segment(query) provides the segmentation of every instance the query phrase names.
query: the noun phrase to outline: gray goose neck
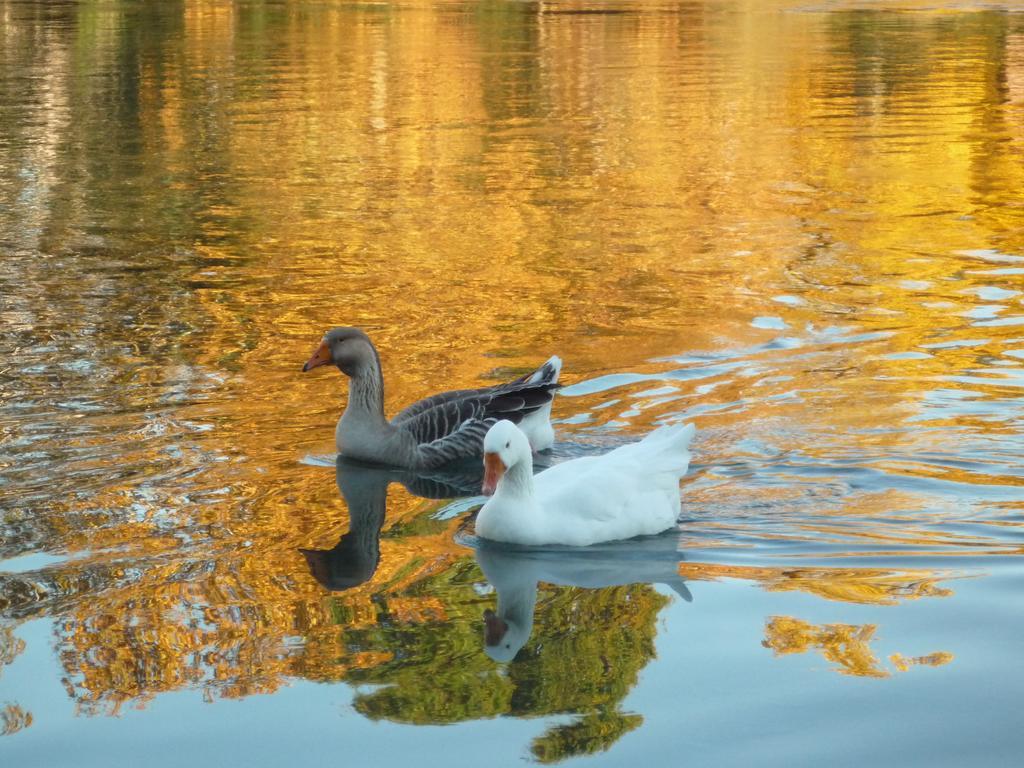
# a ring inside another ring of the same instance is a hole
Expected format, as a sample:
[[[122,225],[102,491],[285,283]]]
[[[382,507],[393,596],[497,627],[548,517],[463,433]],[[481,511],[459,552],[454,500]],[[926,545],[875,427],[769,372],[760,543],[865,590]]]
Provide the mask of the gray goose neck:
[[[382,374],[379,361],[375,358],[372,362],[368,362],[355,371],[351,377],[349,400],[346,410],[354,410],[366,415],[378,418],[384,422],[384,391]]]

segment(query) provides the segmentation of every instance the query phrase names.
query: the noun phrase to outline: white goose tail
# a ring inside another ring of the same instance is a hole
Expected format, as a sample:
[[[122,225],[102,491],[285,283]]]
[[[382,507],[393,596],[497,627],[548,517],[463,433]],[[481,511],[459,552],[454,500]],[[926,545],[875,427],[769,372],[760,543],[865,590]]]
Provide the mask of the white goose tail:
[[[691,457],[689,447],[696,431],[695,424],[676,424],[663,426],[650,433],[636,445],[637,453],[641,455],[645,464],[653,473],[670,472],[680,477],[686,473]]]

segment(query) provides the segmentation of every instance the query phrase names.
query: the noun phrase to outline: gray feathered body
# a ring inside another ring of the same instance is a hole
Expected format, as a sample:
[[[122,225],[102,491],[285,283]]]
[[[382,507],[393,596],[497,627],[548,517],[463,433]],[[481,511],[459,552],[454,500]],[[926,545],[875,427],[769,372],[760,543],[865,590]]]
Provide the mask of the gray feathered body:
[[[374,359],[352,371],[349,402],[336,428],[336,442],[339,453],[345,457],[379,464],[415,469],[431,469],[481,455],[484,436],[492,425],[503,418],[520,425],[528,435],[535,451],[550,447],[553,436],[549,421],[550,409],[562,361],[554,356],[538,370],[510,382],[486,388],[450,391],[432,396],[407,407],[388,422],[383,413],[383,381],[379,360],[374,353]]]

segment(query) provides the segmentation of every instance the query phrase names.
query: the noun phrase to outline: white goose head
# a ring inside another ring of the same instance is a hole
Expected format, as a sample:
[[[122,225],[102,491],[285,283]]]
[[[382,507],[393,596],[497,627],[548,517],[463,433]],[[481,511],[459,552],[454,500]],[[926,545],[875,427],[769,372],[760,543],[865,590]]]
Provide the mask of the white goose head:
[[[494,494],[505,474],[514,467],[528,461],[528,473],[532,473],[532,453],[528,439],[512,421],[502,420],[494,424],[486,434],[483,447],[485,472],[483,486],[484,495]]]

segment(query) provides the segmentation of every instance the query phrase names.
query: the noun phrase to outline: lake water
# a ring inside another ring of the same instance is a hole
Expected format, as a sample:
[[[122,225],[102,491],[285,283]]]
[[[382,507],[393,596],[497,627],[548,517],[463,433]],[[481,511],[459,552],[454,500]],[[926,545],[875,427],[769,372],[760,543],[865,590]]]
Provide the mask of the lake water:
[[[0,4],[0,755],[3,766],[439,765],[662,765],[1009,766],[1020,760],[1024,555],[1024,22],[1017,3],[865,0],[442,2],[39,2],[8,0]],[[329,326],[360,325],[378,342],[385,370],[388,413],[433,391],[498,382],[559,353],[565,362],[553,461],[607,450],[666,422],[693,421],[699,427],[678,530],[647,540],[576,551],[509,552],[481,546],[472,531],[473,499],[391,473],[334,466],[333,425],[346,400],[346,381],[333,370],[299,371]],[[518,605],[519,634],[505,649],[485,647],[483,613]]]

